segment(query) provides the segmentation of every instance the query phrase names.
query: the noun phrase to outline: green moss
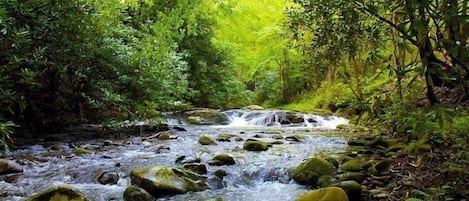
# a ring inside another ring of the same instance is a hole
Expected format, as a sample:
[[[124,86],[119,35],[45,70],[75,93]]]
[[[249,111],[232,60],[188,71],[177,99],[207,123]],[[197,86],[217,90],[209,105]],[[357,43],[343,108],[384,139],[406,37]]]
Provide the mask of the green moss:
[[[136,185],[144,189],[148,192],[152,194],[156,198],[167,195],[172,195],[185,193],[189,191],[199,191],[204,190],[207,186],[205,182],[205,177],[183,168],[157,167],[141,168],[132,170],[130,175],[131,183]]]
[[[343,189],[336,187],[330,187],[326,188],[323,188],[315,190],[310,191],[300,196],[295,200],[297,201],[347,201],[349,200],[346,193]]]
[[[60,185],[58,186],[52,187],[42,192],[36,194],[25,200],[26,201],[89,201],[83,194],[76,190],[68,186],[64,185]]]
[[[267,150],[269,146],[268,145],[267,143],[260,141],[245,141],[243,145],[243,149],[250,151],[263,151]]]
[[[343,181],[352,180],[357,182],[360,183],[365,179],[365,175],[363,173],[357,172],[347,172],[340,175],[340,180]]]
[[[152,201],[155,199],[150,194],[143,189],[137,186],[133,185],[131,185],[126,188],[123,195],[125,201]]]
[[[75,150],[75,154],[78,156],[85,155],[93,153],[92,151],[87,149],[81,148],[76,148]]]
[[[199,144],[204,145],[212,145],[216,144],[214,140],[208,136],[206,135],[201,135],[198,140]]]
[[[325,175],[332,175],[335,171],[336,169],[332,164],[325,160],[321,158],[312,158],[308,160],[307,161],[300,164],[293,170],[292,174],[292,178],[297,182],[301,184],[310,185],[316,186],[318,181],[319,177]]]
[[[345,171],[349,171],[356,172],[362,170],[363,168],[366,164],[364,161],[359,160],[355,159],[351,159],[341,165],[340,168]]]

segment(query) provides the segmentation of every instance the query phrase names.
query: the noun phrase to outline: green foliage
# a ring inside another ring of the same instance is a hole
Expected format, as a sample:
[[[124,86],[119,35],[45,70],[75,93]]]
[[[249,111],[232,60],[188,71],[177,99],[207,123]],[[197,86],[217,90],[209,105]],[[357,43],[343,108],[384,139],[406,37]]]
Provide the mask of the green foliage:
[[[12,128],[16,126],[13,122],[9,121],[7,122],[0,122],[0,133],[1,135],[0,144],[3,148],[4,153],[8,154],[10,151],[10,149],[9,148],[13,141],[12,138],[13,133],[13,129]]]
[[[234,107],[247,102],[243,97],[247,97],[242,85],[234,79],[236,74],[226,50],[212,43],[215,24],[212,10],[208,9],[212,4],[203,0],[195,1],[130,0],[126,1],[83,0],[59,2],[51,0],[27,1],[8,0],[0,2],[0,45],[3,49],[0,53],[0,121],[13,120],[26,129],[44,129],[57,128],[76,123],[110,121],[119,121],[127,119],[147,119],[158,118],[158,111],[185,109],[192,105],[216,107]]]

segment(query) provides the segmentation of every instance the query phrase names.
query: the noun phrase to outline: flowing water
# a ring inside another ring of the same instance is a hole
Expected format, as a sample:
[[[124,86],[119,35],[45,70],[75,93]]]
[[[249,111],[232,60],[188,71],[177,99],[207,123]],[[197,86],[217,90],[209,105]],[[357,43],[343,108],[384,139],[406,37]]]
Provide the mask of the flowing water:
[[[278,201],[292,200],[309,189],[291,180],[289,173],[293,168],[307,158],[319,153],[333,154],[343,151],[346,147],[346,141],[338,132],[329,132],[339,124],[347,123],[346,119],[332,116],[328,117],[302,114],[303,122],[294,123],[282,121],[283,115],[277,111],[255,111],[232,110],[225,113],[230,117],[230,123],[226,125],[198,126],[188,125],[179,119],[172,119],[169,123],[178,124],[173,126],[183,127],[187,131],[170,130],[179,138],[171,140],[160,140],[143,136],[134,136],[118,139],[77,140],[73,139],[64,140],[54,143],[41,142],[18,148],[12,156],[24,166],[24,172],[13,176],[0,178],[0,196],[4,192],[7,197],[0,197],[0,200],[22,200],[34,193],[56,184],[68,184],[84,193],[88,197],[96,201],[123,200],[122,195],[124,189],[131,183],[128,175],[131,169],[139,167],[158,166],[169,166],[178,167],[183,166],[177,160],[184,156],[182,162],[198,158],[205,164],[215,155],[219,153],[227,153],[235,158],[236,164],[231,166],[207,166],[208,172],[209,190],[162,198],[157,200],[199,200],[203,198],[221,198],[228,201],[259,201],[263,200]],[[268,142],[278,142],[266,151],[260,152],[250,152],[242,149],[243,142],[248,139],[255,139]],[[228,134],[232,137],[230,141],[217,142],[217,145],[202,146],[196,141],[201,134],[205,134],[215,139],[221,134]],[[119,176],[118,184],[108,185],[101,185],[96,180],[102,172],[116,172]],[[92,150],[91,154],[75,155],[75,147],[83,147]],[[213,175],[214,171],[222,169],[229,174],[221,180]]]

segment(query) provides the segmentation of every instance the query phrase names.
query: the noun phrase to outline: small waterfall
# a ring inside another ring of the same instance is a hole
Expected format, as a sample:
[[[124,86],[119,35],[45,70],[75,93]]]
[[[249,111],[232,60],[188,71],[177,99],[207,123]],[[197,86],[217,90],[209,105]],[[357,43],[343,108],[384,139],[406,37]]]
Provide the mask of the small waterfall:
[[[231,121],[227,127],[258,127],[262,126],[275,127],[304,127],[313,128],[334,129],[341,124],[348,124],[348,120],[344,118],[335,116],[324,116],[308,114],[304,114],[297,112],[279,110],[277,111],[260,111],[238,110],[230,110],[225,112],[229,117]]]

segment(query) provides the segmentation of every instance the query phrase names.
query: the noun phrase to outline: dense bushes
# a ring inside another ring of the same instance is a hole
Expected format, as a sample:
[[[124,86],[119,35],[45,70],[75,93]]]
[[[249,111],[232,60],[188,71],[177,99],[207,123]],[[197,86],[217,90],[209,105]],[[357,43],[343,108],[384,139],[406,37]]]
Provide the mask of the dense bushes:
[[[46,0],[5,0],[0,3],[0,79],[0,122],[11,120],[23,128],[43,129],[57,128],[75,123],[98,122],[107,119],[118,119],[149,118],[159,111],[186,108],[192,104],[216,107],[236,104],[221,100],[235,101],[234,94],[242,91],[242,86],[230,80],[236,74],[230,70],[229,59],[222,49],[215,46],[211,43],[214,22],[210,15],[210,11],[202,11],[203,1],[177,1],[172,2],[157,0],[107,1],[68,0],[64,1]]]

